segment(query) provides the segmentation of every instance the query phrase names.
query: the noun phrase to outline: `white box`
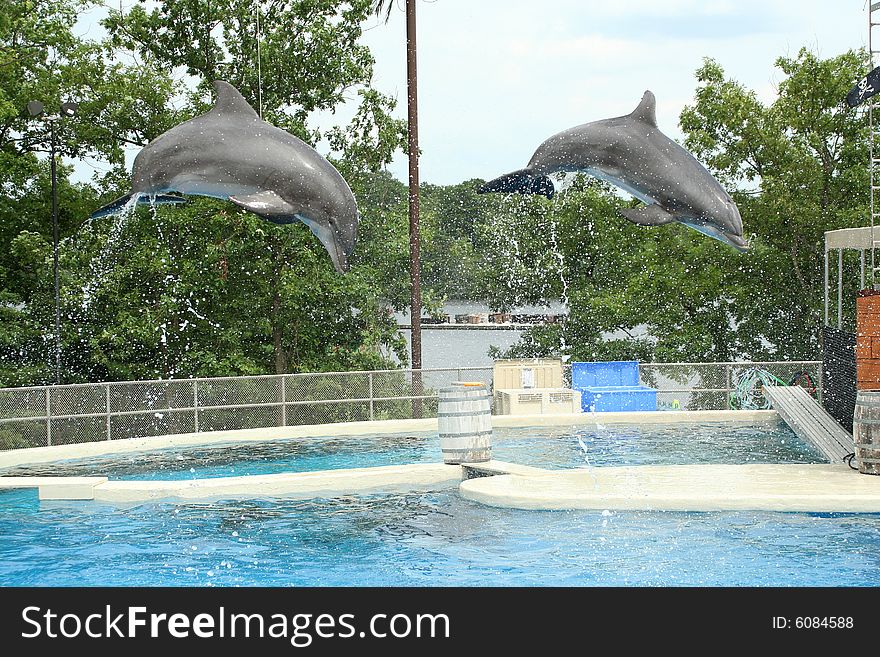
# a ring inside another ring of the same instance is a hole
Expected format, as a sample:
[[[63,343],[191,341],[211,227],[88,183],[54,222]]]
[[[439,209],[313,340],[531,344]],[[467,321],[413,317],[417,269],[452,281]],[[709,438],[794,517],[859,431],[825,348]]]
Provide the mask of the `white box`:
[[[533,388],[531,389],[514,389],[496,390],[494,394],[494,414],[499,415],[532,415],[577,413],[581,411],[580,391],[564,388]]]

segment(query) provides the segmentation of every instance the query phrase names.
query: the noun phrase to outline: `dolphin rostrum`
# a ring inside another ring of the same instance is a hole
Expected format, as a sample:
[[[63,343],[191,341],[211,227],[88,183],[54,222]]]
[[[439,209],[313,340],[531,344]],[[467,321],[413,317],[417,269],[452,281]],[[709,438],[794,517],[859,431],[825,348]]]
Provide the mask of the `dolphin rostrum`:
[[[538,147],[526,168],[492,180],[481,187],[479,193],[495,192],[540,194],[552,199],[554,187],[549,175],[558,172],[580,171],[606,181],[626,191],[646,204],[637,208],[622,209],[621,214],[637,225],[656,226],[676,221],[745,252],[749,246],[742,236],[742,219],[735,203],[714,177],[686,150],[663,134],[657,127],[654,94],[647,90],[636,109],[628,115],[587,123],[551,136]]]
[[[226,199],[274,223],[285,224],[301,221],[306,224],[326,248],[336,269],[345,273],[355,245],[359,215],[355,199],[346,181],[328,161],[307,144],[296,137],[263,121],[235,88],[224,81],[214,81],[217,101],[210,111],[183,123],[161,135],[140,151],[134,162],[132,176],[132,193],[114,201],[93,213],[92,219],[118,212],[137,194],[139,203],[182,203],[185,199],[166,193],[172,192]]]

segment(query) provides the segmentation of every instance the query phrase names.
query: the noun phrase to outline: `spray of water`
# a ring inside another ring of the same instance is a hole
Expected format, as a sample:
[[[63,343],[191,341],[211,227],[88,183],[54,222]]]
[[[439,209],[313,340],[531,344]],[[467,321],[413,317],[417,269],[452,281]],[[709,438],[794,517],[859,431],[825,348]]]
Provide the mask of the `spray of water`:
[[[561,300],[567,309],[569,304],[568,293],[568,284],[565,275],[565,259],[558,242],[558,228],[556,218],[552,212],[549,218],[549,235],[552,253],[555,257],[557,262],[557,272],[559,276],[562,288],[562,293]]]
[[[592,489],[595,490],[598,488],[598,482],[593,469],[593,465],[589,457],[589,448],[580,433],[576,434],[579,447],[583,453],[583,457],[586,464],[586,469],[590,477],[592,484]],[[597,433],[605,429],[605,426],[600,423],[594,406],[591,406],[588,413],[592,420],[595,424]]]
[[[98,256],[90,262],[91,277],[82,290],[82,309],[88,313],[92,305],[96,292],[104,282],[111,269],[118,253],[121,236],[135,213],[141,194],[135,192],[126,204],[113,217],[113,224],[104,246]]]

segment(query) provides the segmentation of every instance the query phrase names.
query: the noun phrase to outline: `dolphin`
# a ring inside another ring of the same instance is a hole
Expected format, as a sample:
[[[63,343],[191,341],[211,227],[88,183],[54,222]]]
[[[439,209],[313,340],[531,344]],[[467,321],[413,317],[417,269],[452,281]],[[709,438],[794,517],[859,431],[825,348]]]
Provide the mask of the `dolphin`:
[[[626,219],[638,225],[655,226],[676,221],[745,252],[750,245],[742,236],[742,219],[735,203],[714,177],[686,150],[663,134],[657,127],[655,95],[650,91],[646,91],[636,109],[628,115],[583,124],[552,136],[540,145],[525,168],[492,180],[481,187],[479,193],[494,192],[540,194],[552,199],[555,187],[548,175],[558,172],[580,171],[606,181],[628,192],[647,205],[620,210]]]
[[[217,101],[211,110],[179,125],[159,136],[138,153],[132,170],[132,192],[104,206],[91,215],[95,218],[121,211],[136,194],[138,203],[182,203],[186,200],[169,192],[225,199],[274,223],[287,224],[299,221],[306,224],[326,248],[337,271],[346,273],[355,244],[359,215],[355,199],[345,180],[327,160],[300,139],[263,121],[237,90],[225,81],[214,81]]]

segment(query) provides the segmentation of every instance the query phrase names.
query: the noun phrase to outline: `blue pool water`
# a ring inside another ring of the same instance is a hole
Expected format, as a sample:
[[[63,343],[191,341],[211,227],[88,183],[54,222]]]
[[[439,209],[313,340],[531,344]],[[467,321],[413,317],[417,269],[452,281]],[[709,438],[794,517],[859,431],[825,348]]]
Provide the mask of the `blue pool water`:
[[[192,504],[153,503],[124,508],[90,502],[39,502],[35,490],[0,492],[0,585],[182,585],[292,585],[399,585],[403,586],[476,585],[637,585],[641,586],[740,585],[880,586],[880,515],[745,512],[705,513],[592,511],[540,512],[490,508],[462,499],[455,490],[417,494],[394,494],[311,501],[263,500]],[[583,467],[587,456],[592,465],[696,463],[813,462],[820,457],[778,423],[759,425],[719,424],[591,427],[582,429],[498,430],[494,455],[500,459],[554,468]],[[295,441],[212,450],[185,450],[64,466],[64,474],[94,472],[129,478],[180,478],[363,466],[439,460],[436,434]]]
[[[123,509],[91,503],[39,503],[31,490],[0,494],[0,585],[16,585],[323,586],[345,585],[410,586],[471,585],[580,586],[605,585],[673,586],[713,585],[858,586],[880,584],[880,516],[761,513],[537,512],[488,508],[462,499],[453,491],[416,495],[389,495],[326,501],[256,501],[209,505],[152,504]]]
[[[822,462],[822,457],[809,445],[801,441],[782,423],[774,421],[762,424],[726,423],[589,426],[575,431],[568,427],[520,428],[496,428],[493,438],[493,459],[551,469],[612,465],[637,465],[652,464]],[[83,462],[68,462],[62,465],[36,466],[6,471],[2,474],[29,475],[98,475],[121,479],[182,479],[311,471],[441,461],[438,434],[423,433],[415,435],[361,436],[290,440],[174,450],[90,459]]]

